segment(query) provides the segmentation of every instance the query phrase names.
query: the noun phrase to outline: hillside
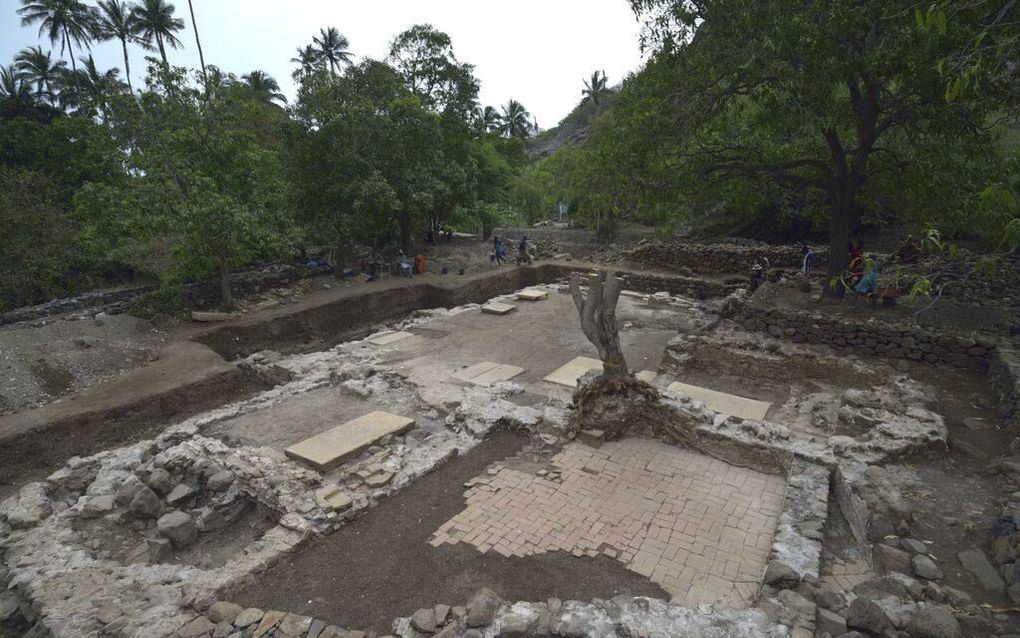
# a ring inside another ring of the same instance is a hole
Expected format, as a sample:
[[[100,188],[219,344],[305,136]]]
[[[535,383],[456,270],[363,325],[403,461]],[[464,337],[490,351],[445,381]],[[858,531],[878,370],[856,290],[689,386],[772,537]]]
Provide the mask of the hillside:
[[[587,140],[591,132],[593,122],[597,116],[611,109],[616,103],[618,96],[618,89],[613,88],[606,95],[598,104],[591,102],[581,102],[556,126],[541,133],[529,141],[527,152],[530,158],[537,160],[547,157],[560,148],[570,145],[580,144]]]

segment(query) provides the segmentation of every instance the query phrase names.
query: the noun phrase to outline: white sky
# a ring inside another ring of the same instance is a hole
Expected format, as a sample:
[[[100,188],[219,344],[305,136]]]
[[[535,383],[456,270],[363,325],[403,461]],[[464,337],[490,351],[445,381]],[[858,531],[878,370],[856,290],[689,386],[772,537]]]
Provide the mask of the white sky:
[[[394,35],[414,24],[427,22],[450,35],[459,60],[474,64],[481,84],[480,101],[485,105],[502,105],[510,98],[518,99],[536,116],[542,129],[555,125],[580,99],[583,79],[596,69],[605,70],[613,86],[642,64],[638,38],[640,28],[626,0],[517,0],[508,4],[472,0],[259,0],[193,0],[207,64],[215,64],[238,75],[259,68],[276,78],[289,98],[294,97],[291,60],[297,47],[309,43],[320,27],[335,26],[351,41],[351,50],[359,57],[383,58]],[[7,65],[21,48],[38,43],[36,27],[22,28],[15,10],[21,6],[19,0],[0,0],[0,64]],[[185,20],[188,29],[179,35],[186,48],[168,52],[171,64],[198,67],[198,59],[186,0],[176,0],[177,15]],[[117,41],[94,45],[93,53],[101,70],[114,66],[124,69],[120,45]],[[143,49],[129,48],[134,85],[139,88],[144,71]],[[47,50],[52,46],[45,40],[39,43]]]

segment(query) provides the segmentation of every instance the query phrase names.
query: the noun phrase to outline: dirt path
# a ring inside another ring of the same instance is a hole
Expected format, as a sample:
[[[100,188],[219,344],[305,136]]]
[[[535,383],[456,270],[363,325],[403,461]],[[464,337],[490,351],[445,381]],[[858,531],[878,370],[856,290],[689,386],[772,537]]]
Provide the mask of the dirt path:
[[[489,587],[508,600],[580,599],[608,598],[621,593],[669,598],[659,586],[608,558],[580,559],[568,554],[554,553],[528,558],[505,558],[493,552],[484,555],[465,545],[431,547],[427,541],[435,530],[464,507],[463,483],[484,471],[489,464],[516,454],[527,442],[523,434],[500,433],[471,451],[419,480],[332,535],[312,543],[258,577],[253,584],[227,597],[239,604],[270,609],[282,609],[323,619],[340,626],[388,633],[392,620],[436,604],[464,604],[479,587]]]

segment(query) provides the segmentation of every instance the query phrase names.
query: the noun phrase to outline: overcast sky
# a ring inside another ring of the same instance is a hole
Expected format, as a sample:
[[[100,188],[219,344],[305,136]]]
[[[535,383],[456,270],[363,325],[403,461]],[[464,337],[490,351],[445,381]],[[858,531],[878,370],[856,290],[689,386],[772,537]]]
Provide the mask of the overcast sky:
[[[597,69],[605,69],[612,86],[643,63],[638,41],[639,27],[626,0],[520,0],[505,4],[473,0],[193,0],[207,63],[240,75],[261,68],[277,79],[290,99],[296,93],[291,76],[295,48],[309,43],[320,27],[335,26],[350,39],[352,51],[359,57],[385,58],[392,37],[415,23],[430,23],[451,36],[458,59],[474,64],[481,83],[481,103],[500,105],[516,97],[537,117],[540,127],[548,129],[568,113],[579,100],[583,80]],[[38,43],[37,27],[21,27],[16,11],[20,0],[0,0],[0,63],[7,65],[21,48]],[[198,59],[186,0],[176,0],[177,15],[185,20],[188,29],[181,36],[185,49],[168,52],[171,64],[198,67]],[[93,45],[93,53],[100,69],[124,66],[119,42]],[[137,89],[144,72],[143,50],[130,48],[133,80]],[[52,47],[48,41],[41,42],[45,49]]]

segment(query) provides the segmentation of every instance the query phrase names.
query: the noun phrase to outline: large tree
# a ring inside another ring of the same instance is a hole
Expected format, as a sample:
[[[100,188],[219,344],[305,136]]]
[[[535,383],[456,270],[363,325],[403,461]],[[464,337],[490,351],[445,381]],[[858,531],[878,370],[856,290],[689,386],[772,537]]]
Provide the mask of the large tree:
[[[274,78],[263,71],[259,70],[255,70],[242,76],[242,79],[257,101],[274,106],[278,106],[277,102],[287,103],[287,97],[280,92],[280,87],[278,83]]]
[[[140,43],[139,35],[141,28],[133,12],[133,5],[119,0],[98,0],[98,13],[95,28],[95,34],[99,40],[111,40],[116,39],[120,41],[125,65],[125,77],[129,91],[134,92],[131,83],[131,70],[128,49],[128,43]]]
[[[39,22],[39,36],[46,34],[51,43],[61,42],[61,56],[67,51],[71,62],[72,70],[76,70],[74,46],[86,49],[90,47],[95,18],[95,13],[89,6],[78,0],[21,0],[22,7],[18,11],[23,26],[30,26]]]
[[[475,108],[479,86],[474,74],[474,65],[459,62],[454,53],[451,39],[447,34],[436,29],[430,24],[414,26],[398,35],[391,44],[388,60],[403,77],[411,92],[420,98],[425,107],[436,112],[451,110],[461,117],[467,118]]]
[[[200,74],[192,81],[185,70],[158,65],[151,69],[145,93],[139,102],[121,97],[113,106],[113,125],[133,151],[124,158],[130,177],[118,182],[89,184],[75,198],[82,216],[95,222],[99,235],[122,237],[108,249],[120,258],[173,284],[219,274],[224,307],[233,306],[230,269],[261,259],[279,258],[289,245],[289,226],[286,216],[286,185],[276,153],[261,143],[250,127],[260,116],[261,107],[242,91],[207,91]]]
[[[353,54],[350,50],[350,41],[333,26],[326,29],[320,29],[320,35],[313,38],[314,45],[319,58],[328,62],[330,70],[334,75],[343,67],[352,65],[353,59]]]
[[[166,46],[176,49],[183,46],[175,34],[184,29],[184,20],[174,17],[175,6],[163,0],[142,0],[141,4],[133,8],[132,16],[138,27],[141,38],[150,46],[155,46],[159,51],[164,64],[168,64],[168,59],[166,53]]]
[[[36,98],[40,101],[44,100],[53,101],[56,95],[56,86],[60,79],[62,70],[65,65],[63,61],[54,62],[50,51],[44,52],[40,46],[24,48],[15,58],[15,64],[19,74],[36,87]]]
[[[527,138],[530,134],[532,127],[530,119],[530,115],[526,108],[517,100],[511,99],[507,104],[502,107],[502,111],[499,128],[500,133],[506,137]]]
[[[664,113],[669,125],[656,133],[670,138],[672,167],[723,180],[768,180],[791,189],[812,189],[823,194],[829,208],[830,246],[829,274],[834,277],[842,271],[847,244],[861,215],[860,195],[879,170],[903,170],[897,151],[917,140],[941,139],[981,132],[995,103],[990,93],[970,92],[948,101],[938,62],[975,35],[978,18],[963,11],[952,14],[952,28],[928,29],[919,24],[914,9],[894,0],[807,0],[800,2],[746,2],[742,0],[630,0],[635,11],[646,18],[645,42],[656,49],[650,66],[659,74],[660,92],[650,106]],[[935,20],[945,26],[945,14]]]

